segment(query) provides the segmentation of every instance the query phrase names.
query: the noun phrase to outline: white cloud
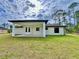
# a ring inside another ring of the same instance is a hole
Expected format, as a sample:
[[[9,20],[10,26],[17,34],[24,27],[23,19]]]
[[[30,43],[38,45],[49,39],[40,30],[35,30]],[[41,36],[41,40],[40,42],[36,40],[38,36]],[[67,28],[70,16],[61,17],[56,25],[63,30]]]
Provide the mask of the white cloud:
[[[35,8],[32,9],[33,12],[38,13],[41,8],[42,10],[42,6],[40,2],[36,0],[28,0],[31,1],[34,5],[35,3]]]

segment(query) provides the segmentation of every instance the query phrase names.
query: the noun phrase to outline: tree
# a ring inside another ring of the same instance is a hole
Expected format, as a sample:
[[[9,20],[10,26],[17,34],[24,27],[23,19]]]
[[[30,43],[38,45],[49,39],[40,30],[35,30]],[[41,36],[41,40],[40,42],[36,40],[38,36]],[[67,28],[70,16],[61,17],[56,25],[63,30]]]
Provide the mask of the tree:
[[[79,30],[79,11],[76,11],[75,13],[77,21],[77,27]]]
[[[66,23],[67,20],[64,18],[68,15],[67,14],[64,10],[57,10],[55,14],[54,15],[56,16],[53,16],[57,19],[55,19],[55,23],[58,18],[59,25],[62,25],[64,23]],[[63,22],[63,23],[62,23],[62,22]]]
[[[73,12],[73,16],[72,16],[74,19],[74,26],[75,24],[75,18],[76,20],[75,10],[74,10],[76,6],[78,6],[79,3],[75,2],[71,3],[73,4],[69,4],[71,5],[68,7],[71,14],[71,11]],[[70,15],[69,16],[70,18]],[[70,21],[71,21],[71,20],[70,19]],[[70,10],[70,9],[71,9],[71,10]]]
[[[66,26],[67,24],[67,19],[66,18],[67,14],[64,10],[63,15],[63,21]]]
[[[73,2],[68,8],[72,9],[77,6],[78,6],[79,3],[75,2]]]
[[[76,11],[75,13],[78,24],[79,22],[79,11]]]

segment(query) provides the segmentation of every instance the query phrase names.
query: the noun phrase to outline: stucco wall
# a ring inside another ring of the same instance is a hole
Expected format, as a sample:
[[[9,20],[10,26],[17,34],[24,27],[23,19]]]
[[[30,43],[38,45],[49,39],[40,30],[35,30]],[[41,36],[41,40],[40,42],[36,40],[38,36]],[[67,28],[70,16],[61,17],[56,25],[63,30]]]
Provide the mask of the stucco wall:
[[[55,33],[54,31],[54,27],[48,27],[48,30],[46,30],[46,35],[64,35],[65,34],[64,31],[64,27],[59,27],[59,33]]]
[[[17,23],[14,23],[15,26],[15,24],[22,25],[24,27],[22,28],[16,28],[14,29],[14,33],[16,36],[20,36],[31,37],[45,37],[46,34],[43,34],[44,32],[43,28],[44,29],[45,29],[43,25],[46,23],[42,22],[26,22],[28,23],[24,22],[23,23],[21,22]],[[30,33],[28,33],[24,30],[26,30],[26,27],[30,27]],[[39,27],[40,29],[40,31],[36,31],[36,27]],[[21,35],[16,35],[16,34],[20,34]]]

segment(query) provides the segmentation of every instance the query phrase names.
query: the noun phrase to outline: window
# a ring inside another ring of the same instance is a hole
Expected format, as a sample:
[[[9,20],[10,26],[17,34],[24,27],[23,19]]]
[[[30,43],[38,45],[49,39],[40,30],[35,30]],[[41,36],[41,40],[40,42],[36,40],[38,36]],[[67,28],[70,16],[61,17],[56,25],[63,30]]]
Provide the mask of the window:
[[[26,27],[26,32],[30,32],[30,27]]]
[[[30,31],[30,26],[28,31],[29,33]]]
[[[59,28],[54,28],[54,32],[57,33],[59,33]]]
[[[27,31],[27,26],[26,28],[26,33]]]
[[[36,31],[39,31],[40,30],[38,26],[36,29]]]
[[[23,28],[23,26],[15,26],[15,28]]]
[[[46,30],[48,30],[48,27],[46,27]]]

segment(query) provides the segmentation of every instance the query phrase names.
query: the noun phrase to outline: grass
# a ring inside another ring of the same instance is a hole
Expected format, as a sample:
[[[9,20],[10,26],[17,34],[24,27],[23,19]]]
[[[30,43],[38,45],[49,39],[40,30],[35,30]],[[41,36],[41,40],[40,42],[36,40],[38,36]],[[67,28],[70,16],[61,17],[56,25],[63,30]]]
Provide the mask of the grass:
[[[0,59],[79,59],[79,35],[75,34],[72,34],[64,36],[49,36],[45,38],[14,38],[10,36],[12,35],[8,34],[0,34]]]

